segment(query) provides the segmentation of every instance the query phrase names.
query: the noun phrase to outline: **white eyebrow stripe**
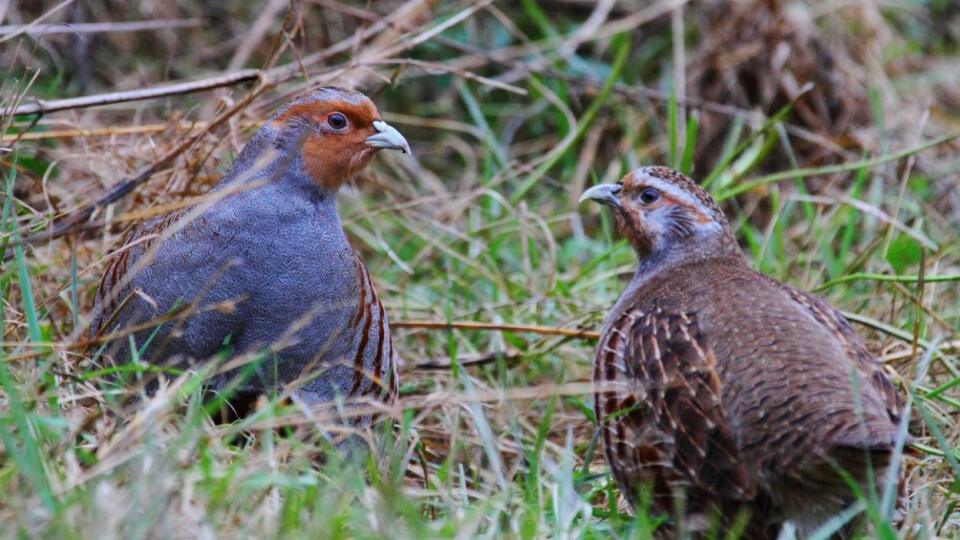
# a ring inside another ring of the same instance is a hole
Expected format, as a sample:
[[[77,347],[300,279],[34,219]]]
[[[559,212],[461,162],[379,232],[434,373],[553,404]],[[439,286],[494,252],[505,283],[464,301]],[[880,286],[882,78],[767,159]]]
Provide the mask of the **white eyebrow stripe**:
[[[695,208],[705,215],[709,216],[710,212],[699,199],[669,183],[655,176],[647,174],[641,170],[635,174],[636,179],[653,187],[679,201],[687,204]]]
[[[722,229],[722,225],[717,219],[712,209],[705,203],[697,197],[659,177],[651,175],[641,169],[634,172],[634,180],[648,185],[657,189],[669,197],[673,198],[680,204],[687,205],[696,212],[707,218],[707,222],[697,225],[696,230],[701,232],[706,231],[714,231]]]

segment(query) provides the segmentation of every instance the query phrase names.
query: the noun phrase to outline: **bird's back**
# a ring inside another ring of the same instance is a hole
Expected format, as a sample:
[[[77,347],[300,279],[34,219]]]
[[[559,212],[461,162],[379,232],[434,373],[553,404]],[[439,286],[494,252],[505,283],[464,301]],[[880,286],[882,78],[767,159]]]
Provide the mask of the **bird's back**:
[[[674,432],[669,452],[683,453],[682,442],[688,437],[694,449],[706,456],[713,445],[734,445],[714,461],[729,460],[728,472],[742,488],[736,498],[746,501],[769,495],[770,512],[801,520],[812,501],[793,499],[793,494],[811,491],[797,488],[800,482],[820,483],[815,490],[828,501],[831,489],[841,493],[825,512],[841,509],[849,490],[835,471],[824,472],[824,459],[836,459],[841,467],[861,468],[864,452],[887,451],[894,443],[899,405],[892,387],[844,319],[825,302],[753,271],[737,256],[689,262],[666,269],[628,288],[606,324],[608,340],[621,340],[622,372],[639,380],[646,393],[663,396],[666,415],[647,415],[643,421],[654,423],[653,432]],[[680,365],[674,368],[662,362],[647,372],[629,366],[651,356],[666,357],[671,353]],[[707,481],[701,491],[704,497],[723,496],[714,481]],[[678,472],[680,476],[702,476],[707,469],[693,467]],[[598,362],[617,362],[617,356],[603,352],[609,343],[598,352]],[[677,416],[710,416],[705,422],[679,420]],[[676,435],[676,430],[696,430],[699,426],[704,432]],[[711,410],[711,400],[719,401],[719,411]],[[603,373],[618,373],[617,369],[607,368]],[[672,391],[677,403],[668,404]],[[855,477],[865,472],[852,471]]]

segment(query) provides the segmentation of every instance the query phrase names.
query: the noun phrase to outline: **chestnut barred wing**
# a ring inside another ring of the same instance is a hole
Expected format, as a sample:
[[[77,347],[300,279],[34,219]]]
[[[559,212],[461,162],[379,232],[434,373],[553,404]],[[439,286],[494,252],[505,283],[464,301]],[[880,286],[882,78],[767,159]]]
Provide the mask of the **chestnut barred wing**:
[[[398,393],[398,373],[395,353],[386,312],[367,269],[360,257],[354,252],[359,287],[357,308],[349,323],[350,331],[358,335],[355,340],[357,344],[352,361],[354,372],[347,397],[363,397],[390,403],[394,402]]]
[[[628,310],[612,323],[602,339],[595,366],[594,379],[598,386],[596,404],[606,455],[615,479],[634,506],[640,490],[647,489],[661,511],[672,512],[677,489],[685,492],[687,509],[692,512],[707,510],[711,504],[725,506],[725,500],[737,506],[754,498],[757,490],[755,480],[741,460],[724,413],[715,356],[698,327],[695,314],[665,313],[658,309],[646,313],[638,309]]]

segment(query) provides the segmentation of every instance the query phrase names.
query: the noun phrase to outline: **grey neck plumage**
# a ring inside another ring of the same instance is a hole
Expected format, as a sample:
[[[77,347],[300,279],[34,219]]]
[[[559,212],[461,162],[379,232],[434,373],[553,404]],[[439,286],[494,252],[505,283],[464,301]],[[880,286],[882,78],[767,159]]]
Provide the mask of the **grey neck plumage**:
[[[683,245],[678,246],[671,243],[656,248],[642,257],[638,257],[638,267],[631,284],[644,282],[661,272],[668,271],[675,267],[707,259],[734,257],[743,258],[742,252],[728,229],[724,228],[718,231],[682,239]]]
[[[280,181],[290,184],[295,184],[304,189],[316,192],[321,195],[333,197],[334,193],[325,191],[305,174],[300,146],[303,133],[286,130],[279,132],[271,124],[266,124],[258,130],[243,148],[227,173],[215,186],[214,190],[224,189],[239,182],[243,183],[259,181],[266,184]]]
[[[314,210],[310,220],[328,231],[327,243],[332,251],[352,251],[343,231],[335,200],[336,193],[325,189],[306,174],[298,137],[288,131],[280,133],[268,123],[258,130],[243,148],[227,173],[213,188],[212,192],[230,189],[247,192],[256,197],[264,211],[277,210],[308,201]]]

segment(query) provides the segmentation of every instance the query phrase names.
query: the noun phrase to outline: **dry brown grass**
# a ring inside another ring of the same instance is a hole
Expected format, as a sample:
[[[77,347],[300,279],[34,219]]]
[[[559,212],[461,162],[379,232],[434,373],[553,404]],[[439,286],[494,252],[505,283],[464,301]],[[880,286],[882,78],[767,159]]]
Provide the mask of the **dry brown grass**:
[[[406,1],[346,3],[327,0],[253,3],[101,2],[0,4],[6,24],[26,24],[49,13],[48,21],[116,23],[128,20],[204,20],[203,24],[132,32],[22,34],[0,43],[3,107],[22,102],[141,89],[260,68],[262,78],[208,91],[3,119],[2,168],[14,182],[4,196],[17,220],[0,222],[0,250],[13,257],[18,235],[34,237],[21,258],[4,259],[0,277],[4,315],[2,359],[11,385],[3,391],[0,519],[19,535],[81,537],[491,536],[646,535],[644,522],[624,515],[594,446],[589,379],[593,342],[537,332],[397,325],[397,344],[405,360],[396,441],[385,476],[375,467],[317,465],[324,424],[321,412],[265,403],[247,420],[217,425],[200,408],[199,373],[175,378],[155,395],[123,404],[139,385],[117,388],[76,345],[100,272],[134,220],[203,196],[262,119],[276,106],[312,85],[332,83],[365,89],[413,144],[416,160],[382,158],[340,198],[347,233],[366,259],[394,321],[465,321],[594,331],[633,267],[628,247],[612,242],[609,220],[578,214],[574,198],[590,182],[614,179],[638,163],[680,163],[687,117],[696,117],[695,173],[720,197],[755,180],[761,184],[724,202],[756,267],[806,290],[816,289],[860,321],[859,330],[914,401],[918,453],[908,456],[909,517],[896,534],[907,537],[956,536],[958,370],[960,197],[956,140],[885,162],[886,156],[960,130],[956,89],[956,12],[935,2],[908,7],[846,2],[811,4],[755,0],[693,4],[627,1],[459,2]],[[98,206],[105,193],[138,175],[146,181],[130,194]],[[894,274],[948,277],[922,286],[877,279]],[[778,123],[767,122],[792,101],[796,104]],[[676,127],[671,126],[671,95],[679,102]],[[883,163],[859,168],[866,157]]]

